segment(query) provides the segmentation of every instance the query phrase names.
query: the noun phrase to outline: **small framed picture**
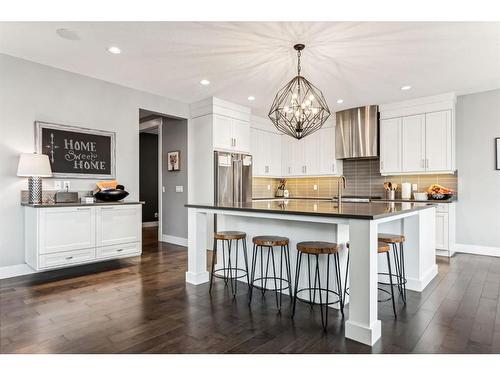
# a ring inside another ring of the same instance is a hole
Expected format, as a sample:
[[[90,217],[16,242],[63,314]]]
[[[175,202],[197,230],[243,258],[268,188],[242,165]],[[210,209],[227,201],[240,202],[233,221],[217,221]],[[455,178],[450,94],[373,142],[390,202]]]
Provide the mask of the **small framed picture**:
[[[496,151],[496,170],[500,170],[500,137],[496,138],[495,137]]]
[[[180,151],[172,151],[167,153],[167,170],[170,171],[180,171]]]

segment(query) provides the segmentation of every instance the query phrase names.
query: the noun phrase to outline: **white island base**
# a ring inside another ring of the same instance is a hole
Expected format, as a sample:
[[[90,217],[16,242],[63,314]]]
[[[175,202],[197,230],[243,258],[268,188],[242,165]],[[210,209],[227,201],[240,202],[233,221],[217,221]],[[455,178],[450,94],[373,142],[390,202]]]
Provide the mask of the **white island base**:
[[[188,206],[188,269],[185,282],[196,285],[208,282],[209,276],[207,269],[207,215],[217,214],[218,230],[239,230],[247,233],[249,264],[251,264],[252,248],[251,237],[259,235],[272,235],[285,236],[290,239],[290,248],[292,276],[296,265],[296,243],[302,241],[329,241],[341,244],[341,260],[342,284],[344,281],[347,257],[346,242],[350,243],[350,253],[348,319],[345,324],[345,337],[369,345],[374,345],[381,336],[381,323],[378,317],[377,286],[378,272],[384,272],[386,265],[386,259],[377,253],[377,233],[382,232],[399,233],[405,236],[404,252],[405,256],[405,268],[408,290],[422,291],[437,274],[437,267],[435,259],[435,207],[431,206],[417,210],[403,210],[399,213],[372,219],[363,219],[316,215],[266,212],[246,210],[225,209],[221,207],[192,207]],[[306,281],[307,268],[303,264],[301,275],[301,283]],[[239,254],[240,266],[244,266],[242,254]],[[320,267],[324,273],[327,267]],[[247,281],[244,277],[239,281]]]

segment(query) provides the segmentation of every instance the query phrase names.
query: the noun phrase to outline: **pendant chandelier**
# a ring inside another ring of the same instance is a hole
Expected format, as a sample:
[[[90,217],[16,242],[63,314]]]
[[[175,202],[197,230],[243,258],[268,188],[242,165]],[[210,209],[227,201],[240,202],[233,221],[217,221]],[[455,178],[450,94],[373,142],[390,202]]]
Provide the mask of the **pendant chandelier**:
[[[328,107],[325,99],[321,91],[301,75],[301,67],[300,63],[301,51],[305,48],[305,44],[297,44],[293,47],[297,52],[298,63],[297,64],[297,76],[287,83],[276,95],[268,115],[271,120],[279,131],[295,138],[300,139],[320,129],[330,115],[330,111]]]

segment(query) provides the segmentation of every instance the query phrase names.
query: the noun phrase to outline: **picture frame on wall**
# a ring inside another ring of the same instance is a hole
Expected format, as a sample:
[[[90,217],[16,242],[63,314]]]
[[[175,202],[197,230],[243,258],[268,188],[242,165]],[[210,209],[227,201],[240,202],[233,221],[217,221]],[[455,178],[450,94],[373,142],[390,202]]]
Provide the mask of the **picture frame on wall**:
[[[180,151],[171,151],[167,153],[167,170],[170,171],[180,171]]]
[[[496,137],[498,138],[495,138],[496,152],[496,170],[500,170],[500,137]]]
[[[106,179],[115,179],[116,175],[116,164],[115,133],[111,132],[94,129],[36,121],[35,124],[35,149],[37,153],[46,154],[49,158],[54,178],[59,178]]]

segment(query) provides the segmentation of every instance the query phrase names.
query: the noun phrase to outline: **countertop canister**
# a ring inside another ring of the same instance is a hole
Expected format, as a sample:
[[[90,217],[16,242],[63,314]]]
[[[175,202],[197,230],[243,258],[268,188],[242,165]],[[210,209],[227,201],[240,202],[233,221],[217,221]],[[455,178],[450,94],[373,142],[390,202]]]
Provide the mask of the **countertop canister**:
[[[401,188],[401,198],[404,199],[410,199],[411,197],[411,183],[407,182],[403,182]]]

